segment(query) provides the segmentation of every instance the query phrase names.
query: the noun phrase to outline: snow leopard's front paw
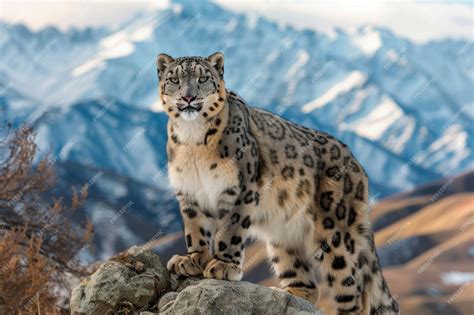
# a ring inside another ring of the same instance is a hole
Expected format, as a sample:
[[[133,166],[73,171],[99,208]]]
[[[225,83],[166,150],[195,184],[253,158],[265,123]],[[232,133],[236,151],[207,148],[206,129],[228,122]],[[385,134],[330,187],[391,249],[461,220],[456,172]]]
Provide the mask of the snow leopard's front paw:
[[[203,254],[199,253],[194,253],[190,254],[186,254],[185,256],[175,255],[168,261],[167,265],[167,269],[171,272],[176,274],[180,276],[198,276],[203,274],[203,266],[206,260]]]
[[[217,258],[213,258],[208,262],[206,267],[204,271],[204,277],[212,279],[226,280],[237,281],[241,280],[243,273],[239,265],[231,262],[226,262],[221,260]]]

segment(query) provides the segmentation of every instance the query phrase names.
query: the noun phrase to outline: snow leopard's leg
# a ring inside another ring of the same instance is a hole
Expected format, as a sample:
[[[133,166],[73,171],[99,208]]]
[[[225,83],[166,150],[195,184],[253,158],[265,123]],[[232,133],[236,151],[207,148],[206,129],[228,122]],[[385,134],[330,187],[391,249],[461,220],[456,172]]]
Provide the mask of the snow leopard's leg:
[[[320,295],[315,279],[315,275],[312,264],[304,249],[296,248],[286,248],[277,244],[273,244],[267,241],[267,252],[275,274],[278,278],[280,283],[280,287],[291,294],[305,299],[315,304],[318,302]]]
[[[377,314],[376,309],[383,309],[382,314],[396,314],[391,311],[398,307],[392,298],[380,271],[370,223],[368,197],[368,184],[366,179],[358,177],[349,171],[344,174],[344,181],[332,177],[321,180],[321,190],[316,193],[315,198],[319,210],[314,242],[316,246],[316,252],[313,262],[320,267],[331,290],[338,314]]]
[[[251,224],[250,216],[245,214],[242,207],[234,205],[239,198],[241,189],[237,186],[233,186],[224,190],[219,198],[217,218],[215,218],[218,229],[217,230],[214,237],[214,254],[211,260],[207,264],[204,271],[205,278],[211,278],[238,281],[243,277],[242,267],[244,256],[244,245],[247,235],[248,229]]]
[[[212,238],[215,233],[214,225],[212,221],[205,211],[201,211],[195,201],[184,195],[178,195],[178,199],[180,207],[180,211],[184,222],[184,233],[186,242],[187,252],[185,256],[175,255],[168,261],[167,268],[172,272],[182,276],[193,276],[202,275],[204,269],[212,254]]]
[[[352,236],[350,232],[343,232],[336,229],[329,234],[329,237],[320,236],[317,241],[320,247],[314,258],[315,262],[323,272],[323,276],[331,290],[338,314],[361,314],[363,308],[362,293],[364,288],[363,279],[364,270],[359,269],[357,255],[354,250],[357,245],[354,244]]]

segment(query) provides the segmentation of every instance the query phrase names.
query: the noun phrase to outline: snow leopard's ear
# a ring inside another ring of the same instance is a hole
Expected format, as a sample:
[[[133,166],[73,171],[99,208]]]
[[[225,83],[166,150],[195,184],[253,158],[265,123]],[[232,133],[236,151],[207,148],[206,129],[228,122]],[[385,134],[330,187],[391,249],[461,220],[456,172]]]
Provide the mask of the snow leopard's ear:
[[[161,78],[161,75],[170,63],[174,61],[174,59],[170,56],[166,54],[162,53],[160,54],[159,54],[156,61],[158,77]]]
[[[208,57],[207,60],[217,71],[221,79],[223,79],[224,75],[224,54],[221,52],[215,52]]]

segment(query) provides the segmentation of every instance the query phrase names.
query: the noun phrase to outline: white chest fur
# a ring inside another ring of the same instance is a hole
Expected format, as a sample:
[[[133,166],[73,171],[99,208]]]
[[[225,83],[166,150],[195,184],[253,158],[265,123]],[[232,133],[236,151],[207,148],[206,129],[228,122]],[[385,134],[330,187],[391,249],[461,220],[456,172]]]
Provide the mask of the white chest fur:
[[[174,150],[174,156],[173,160],[169,165],[170,183],[175,190],[191,197],[196,200],[201,208],[208,210],[212,213],[216,212],[220,195],[227,188],[238,185],[238,171],[234,161],[230,159],[226,160],[220,159],[217,154],[204,145],[178,145]]]

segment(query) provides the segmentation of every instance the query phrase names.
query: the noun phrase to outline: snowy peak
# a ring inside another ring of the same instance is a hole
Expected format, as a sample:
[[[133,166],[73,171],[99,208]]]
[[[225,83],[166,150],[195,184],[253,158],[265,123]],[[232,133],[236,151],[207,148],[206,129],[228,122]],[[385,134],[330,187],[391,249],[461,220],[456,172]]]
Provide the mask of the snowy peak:
[[[3,101],[12,120],[18,121],[38,110],[56,113],[54,122],[40,120],[38,126],[44,146],[60,150],[71,137],[80,142],[83,150],[73,150],[67,159],[78,160],[87,157],[92,165],[110,166],[115,172],[143,180],[152,172],[165,168],[165,115],[149,112],[158,109],[155,58],[160,51],[174,56],[193,55],[207,55],[220,49],[226,56],[226,85],[246,99],[253,106],[264,108],[306,126],[335,134],[350,146],[383,195],[413,187],[433,179],[473,168],[473,103],[472,94],[474,61],[471,57],[474,48],[465,40],[447,40],[418,44],[397,36],[387,29],[367,26],[347,31],[340,29],[324,33],[284,26],[261,16],[236,13],[209,2],[173,1],[154,10],[141,12],[115,29],[95,29],[61,32],[54,28],[33,32],[21,26],[15,26],[1,38],[2,57],[0,71],[5,89]],[[145,132],[137,138],[137,150],[123,151],[124,141],[117,139],[116,134],[128,139],[139,132],[144,122],[127,121],[129,117],[149,116],[146,129],[160,135],[157,141]],[[114,99],[119,105],[116,112],[97,100]],[[98,124],[89,110],[106,111]],[[64,131],[61,135],[50,131],[49,123]],[[70,131],[68,125],[73,121],[80,133]],[[106,150],[97,149],[94,145],[98,138]],[[148,154],[152,157],[145,163],[141,160]],[[401,168],[407,173],[403,176],[397,176]],[[160,123],[151,117],[160,117]]]
[[[306,113],[307,113],[326,105],[335,99],[339,95],[350,91],[359,88],[365,82],[367,78],[365,74],[357,70],[355,70],[347,75],[343,80],[331,86],[324,94],[313,101],[304,105],[301,110]]]

